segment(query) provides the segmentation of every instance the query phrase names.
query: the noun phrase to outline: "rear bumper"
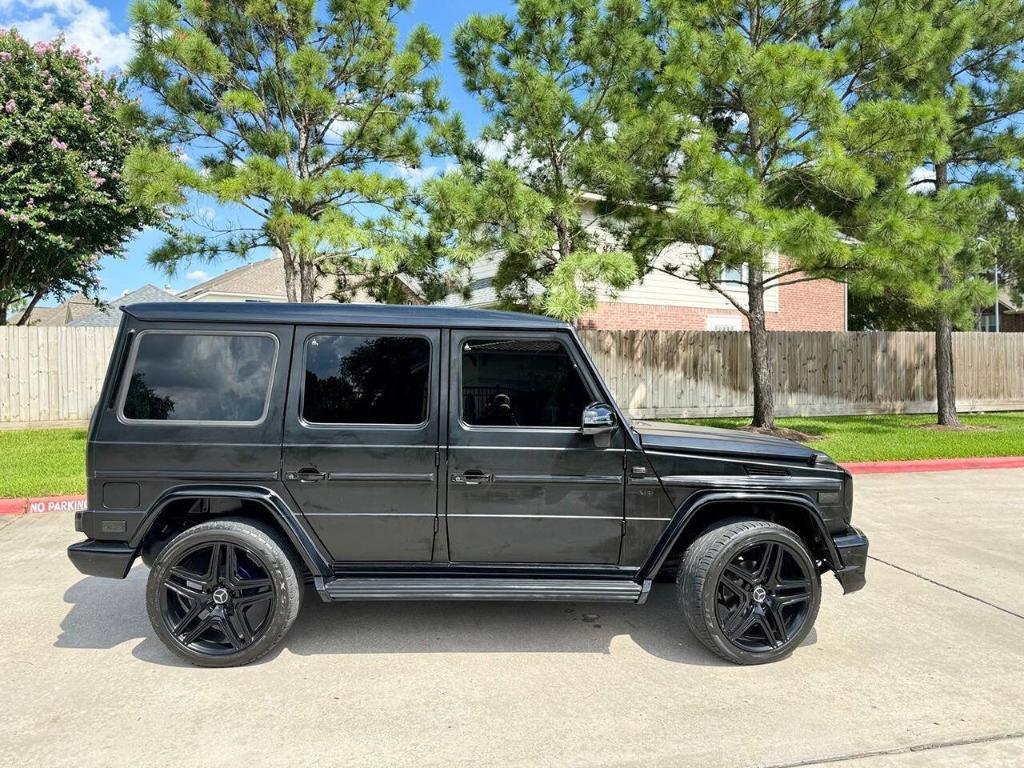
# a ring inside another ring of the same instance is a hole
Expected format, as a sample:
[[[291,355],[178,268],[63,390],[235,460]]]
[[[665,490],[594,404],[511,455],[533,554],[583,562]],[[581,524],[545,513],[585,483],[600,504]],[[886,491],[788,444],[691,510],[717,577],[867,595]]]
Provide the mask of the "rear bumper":
[[[845,595],[863,588],[866,582],[865,574],[869,543],[867,537],[858,528],[850,528],[846,534],[832,538],[842,563],[835,569],[835,574],[843,588]]]
[[[68,549],[68,556],[74,566],[84,575],[121,579],[125,578],[136,556],[135,549],[126,543],[88,540],[70,545]]]

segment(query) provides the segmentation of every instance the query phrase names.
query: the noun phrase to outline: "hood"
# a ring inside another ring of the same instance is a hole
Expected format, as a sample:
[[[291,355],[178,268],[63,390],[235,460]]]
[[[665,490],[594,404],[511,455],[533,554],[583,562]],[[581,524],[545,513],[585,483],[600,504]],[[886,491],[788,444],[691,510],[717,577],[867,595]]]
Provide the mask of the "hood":
[[[794,441],[776,437],[726,429],[636,420],[633,424],[645,449],[673,452],[707,454],[797,462],[812,465],[822,458],[827,458],[824,453]]]

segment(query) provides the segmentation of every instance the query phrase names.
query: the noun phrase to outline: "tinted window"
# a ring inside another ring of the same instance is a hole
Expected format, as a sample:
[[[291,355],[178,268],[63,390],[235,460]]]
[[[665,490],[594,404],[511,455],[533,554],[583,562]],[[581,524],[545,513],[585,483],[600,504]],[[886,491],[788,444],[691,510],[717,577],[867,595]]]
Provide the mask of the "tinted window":
[[[549,340],[505,339],[501,340],[474,340],[464,344],[462,354],[463,420],[470,425],[540,427],[576,427],[580,425],[583,410],[593,400],[568,353],[560,342]]]
[[[125,418],[141,420],[184,421],[254,422],[262,419],[266,405],[276,353],[276,339],[263,335],[235,335],[189,334],[147,332],[140,335],[123,410]]]
[[[302,417],[310,423],[414,425],[424,422],[427,417],[430,345],[427,339],[416,337],[334,335],[316,335],[306,341],[305,386],[302,403]]]

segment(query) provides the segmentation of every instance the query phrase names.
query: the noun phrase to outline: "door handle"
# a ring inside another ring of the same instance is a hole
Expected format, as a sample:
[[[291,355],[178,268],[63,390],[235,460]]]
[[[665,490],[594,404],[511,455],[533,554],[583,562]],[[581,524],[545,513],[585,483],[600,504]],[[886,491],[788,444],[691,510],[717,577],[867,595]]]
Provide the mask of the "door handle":
[[[494,477],[493,473],[486,473],[480,470],[469,470],[460,473],[458,472],[451,474],[451,482],[468,485],[477,485],[493,481]]]
[[[296,481],[303,483],[308,483],[317,482],[326,479],[326,473],[318,471],[316,468],[304,468],[299,470],[287,472],[285,476],[286,480]]]

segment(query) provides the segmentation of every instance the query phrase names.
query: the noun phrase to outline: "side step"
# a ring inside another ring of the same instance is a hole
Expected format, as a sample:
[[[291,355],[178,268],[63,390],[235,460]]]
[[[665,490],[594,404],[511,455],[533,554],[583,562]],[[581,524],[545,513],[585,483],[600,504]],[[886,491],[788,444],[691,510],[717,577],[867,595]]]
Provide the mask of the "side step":
[[[465,578],[435,577],[417,578],[388,577],[366,578],[338,578],[328,581],[316,580],[317,589],[325,601],[412,600],[430,601],[434,600],[523,601],[546,600],[552,601],[639,602],[643,589],[639,583],[623,580]]]

